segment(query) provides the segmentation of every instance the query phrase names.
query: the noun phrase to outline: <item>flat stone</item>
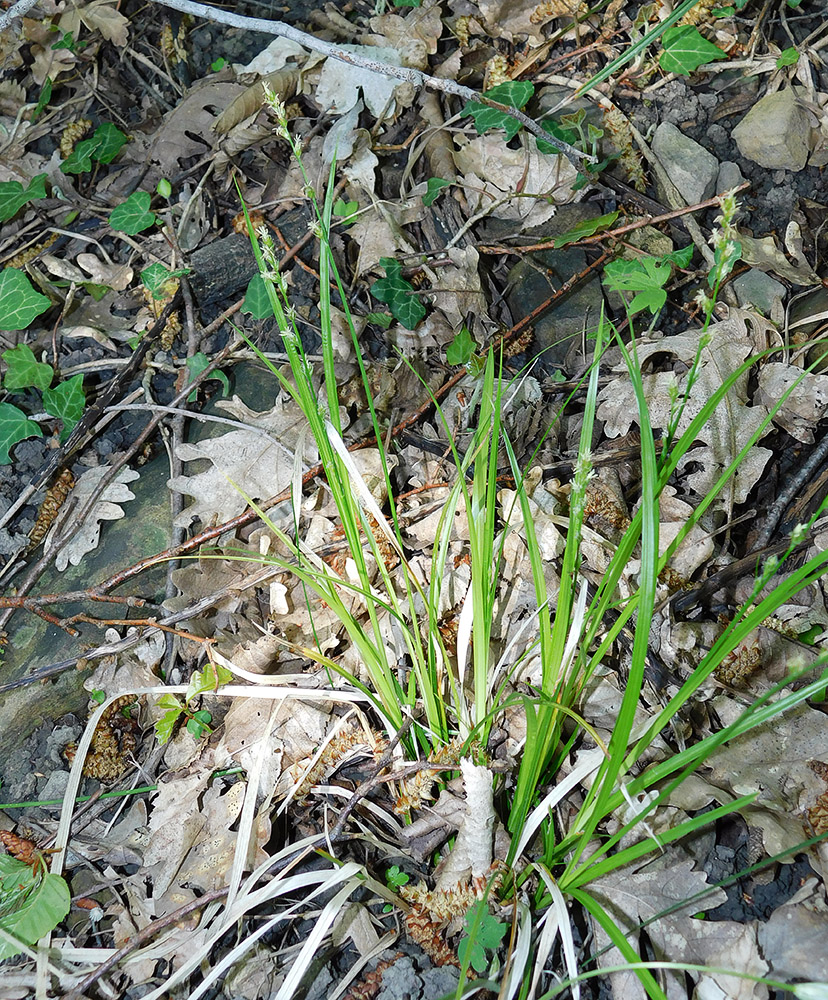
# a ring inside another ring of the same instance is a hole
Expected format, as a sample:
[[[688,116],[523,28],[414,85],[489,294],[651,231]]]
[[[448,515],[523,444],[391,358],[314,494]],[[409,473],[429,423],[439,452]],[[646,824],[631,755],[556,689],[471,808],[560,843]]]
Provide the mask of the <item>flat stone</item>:
[[[716,183],[719,170],[719,164],[715,156],[698,143],[684,134],[674,125],[664,121],[655,131],[652,142],[652,149],[661,161],[670,178],[688,205],[694,205],[711,197],[716,191]]]
[[[770,316],[772,307],[775,299],[782,300],[786,293],[786,288],[783,284],[767,274],[755,268],[752,268],[732,281],[740,306],[752,306],[758,309],[766,316]]]
[[[789,88],[765,96],[758,101],[732,131],[732,136],[743,156],[766,168],[787,170],[798,172],[805,167],[809,151],[810,123],[806,112],[800,105],[793,91]]]

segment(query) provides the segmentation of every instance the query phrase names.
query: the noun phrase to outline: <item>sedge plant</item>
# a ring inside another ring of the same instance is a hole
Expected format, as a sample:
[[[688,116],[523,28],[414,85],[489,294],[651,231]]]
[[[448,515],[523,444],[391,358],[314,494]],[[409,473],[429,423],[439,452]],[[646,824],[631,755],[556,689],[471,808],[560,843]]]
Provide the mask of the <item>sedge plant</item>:
[[[271,365],[274,375],[306,416],[354,566],[346,578],[334,572],[302,542],[297,487],[293,532],[261,513],[290,557],[263,557],[289,570],[334,611],[358,652],[365,673],[359,679],[316,649],[303,652],[361,689],[392,733],[413,719],[409,753],[441,745],[453,737],[486,743],[491,725],[513,693],[529,658],[540,664],[539,680],[530,694],[521,696],[527,730],[515,779],[503,782],[505,818],[512,840],[506,861],[514,873],[503,892],[514,891],[517,919],[506,977],[506,996],[528,996],[558,935],[572,982],[579,979],[567,909],[575,903],[588,912],[634,969],[648,995],[661,1000],[664,991],[589,888],[591,882],[690,834],[752,800],[747,795],[655,836],[646,819],[716,749],[823,691],[828,673],[794,691],[784,681],[749,705],[731,725],[643,769],[638,767],[655,736],[669,725],[709,676],[758,624],[825,572],[828,554],[817,555],[786,576],[779,575],[780,561],[762,566],[752,595],[666,705],[642,727],[635,720],[648,659],[649,629],[659,597],[659,578],[673,553],[703,516],[769,426],[773,413],[766,417],[667,547],[659,545],[660,497],[701,431],[755,357],[730,374],[681,429],[705,346],[702,341],[681,396],[677,395],[663,448],[657,449],[634,338],[626,342],[603,316],[594,336],[593,362],[588,373],[579,450],[570,490],[558,592],[550,598],[542,551],[535,529],[531,494],[502,420],[512,389],[493,350],[483,359],[473,391],[474,426],[463,454],[448,434],[457,472],[435,534],[430,565],[425,573],[408,560],[397,510],[390,467],[346,295],[330,246],[335,165],[321,202],[305,176],[319,247],[322,385],[305,352],[272,241],[265,230],[251,234],[259,266],[290,364],[290,378]],[[641,441],[641,493],[638,508],[613,550],[601,579],[590,591],[582,576],[585,501],[590,480],[601,355],[613,342],[624,359],[637,404]],[[338,291],[364,384],[383,472],[387,517],[343,442],[332,337],[332,284]],[[497,674],[492,640],[505,538],[518,530],[525,545],[537,610],[504,680]],[[627,678],[618,715],[606,745],[578,712],[582,694],[626,628],[634,630]],[[445,596],[453,528],[458,510],[467,518],[471,577],[460,603],[456,659],[449,656],[438,626]],[[599,754],[555,785],[560,768],[582,737],[593,738]],[[735,253],[726,225],[736,202],[724,206],[718,270],[711,283],[713,299]],[[566,829],[555,824],[552,809],[580,781],[589,787]],[[505,454],[516,485],[509,510],[500,508],[499,463]],[[291,137],[281,102],[268,94],[280,131],[303,170],[301,150]],[[480,912],[468,925],[468,954],[486,954],[490,939],[474,941],[475,928],[489,925]],[[635,800],[639,804],[610,836],[605,832],[608,818]],[[399,572],[392,571],[383,552],[387,543],[399,561]],[[534,887],[531,907],[521,901],[524,887]],[[540,933],[532,928],[541,910]]]

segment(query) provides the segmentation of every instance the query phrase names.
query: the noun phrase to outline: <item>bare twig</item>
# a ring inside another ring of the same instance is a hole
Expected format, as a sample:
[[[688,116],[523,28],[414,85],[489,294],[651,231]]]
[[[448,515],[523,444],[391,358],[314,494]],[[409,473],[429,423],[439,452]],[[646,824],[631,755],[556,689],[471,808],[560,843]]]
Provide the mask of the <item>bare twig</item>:
[[[194,16],[246,30],[287,38],[306,48],[362,69],[418,86],[423,86],[482,104],[503,112],[514,118],[533,135],[554,146],[578,168],[583,162],[595,162],[595,158],[556,138],[541,128],[534,120],[515,108],[500,104],[453,80],[431,76],[416,69],[383,63],[349,51],[281,22],[243,16],[190,0],[155,0],[160,4]]]
[[[6,12],[0,13],[0,31],[6,30],[15,18],[23,17],[39,0],[17,0]]]

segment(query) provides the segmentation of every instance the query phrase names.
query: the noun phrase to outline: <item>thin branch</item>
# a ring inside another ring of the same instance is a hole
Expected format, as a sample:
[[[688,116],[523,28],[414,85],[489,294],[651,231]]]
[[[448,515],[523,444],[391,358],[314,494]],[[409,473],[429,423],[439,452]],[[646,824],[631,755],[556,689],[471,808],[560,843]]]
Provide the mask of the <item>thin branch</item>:
[[[5,12],[0,13],[0,31],[6,30],[15,18],[23,17],[39,0],[18,0]]]
[[[155,0],[160,4],[197,17],[238,28],[286,38],[306,48],[365,70],[405,82],[450,94],[494,108],[513,117],[532,134],[560,150],[577,169],[584,162],[595,162],[595,158],[556,138],[544,130],[531,118],[515,108],[500,104],[452,80],[431,76],[416,69],[383,63],[349,51],[281,22],[243,16],[190,0]]]

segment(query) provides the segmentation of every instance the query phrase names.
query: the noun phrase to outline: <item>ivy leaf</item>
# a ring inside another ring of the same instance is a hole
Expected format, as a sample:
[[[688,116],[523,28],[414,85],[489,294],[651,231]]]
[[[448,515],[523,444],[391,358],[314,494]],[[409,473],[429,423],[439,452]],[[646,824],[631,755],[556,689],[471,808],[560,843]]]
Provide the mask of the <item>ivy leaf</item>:
[[[184,268],[171,271],[159,262],[155,262],[140,272],[142,282],[156,300],[162,299],[174,292],[173,284],[175,279],[190,273],[190,268]]]
[[[35,291],[28,278],[22,271],[14,268],[5,268],[0,275],[0,330],[15,331],[24,329],[39,315],[48,309],[51,304],[48,298]]]
[[[401,277],[401,265],[395,258],[381,257],[380,264],[386,269],[386,277],[375,282],[371,288],[371,293],[381,302],[388,305],[392,314],[406,329],[413,330],[426,314],[426,309],[417,297],[412,285]]]
[[[446,360],[448,364],[453,366],[466,365],[470,361],[476,347],[476,343],[473,339],[466,325],[463,325],[447,349]]]
[[[254,274],[249,283],[241,309],[242,313],[248,313],[255,319],[264,319],[272,317],[274,314],[265,282],[261,274]]]
[[[689,75],[700,66],[711,61],[728,58],[725,52],[703,37],[696,27],[688,25],[670,27],[665,31],[662,37],[663,50],[659,56],[659,65],[665,72]]]
[[[517,134],[521,126],[514,117],[504,112],[475,101],[469,101],[460,114],[473,116],[476,131],[481,135],[490,129],[497,128],[504,129],[507,142]],[[484,96],[496,102],[519,110],[525,105],[534,93],[534,86],[527,81],[506,81],[485,92]]]
[[[570,145],[575,145],[580,138],[580,132],[575,128],[567,127],[560,122],[550,120],[546,120],[540,123],[542,129],[560,141]],[[551,143],[536,137],[537,148],[539,152],[547,154],[557,154],[560,152],[559,148]]]
[[[608,287],[613,291],[630,290],[637,292],[629,306],[631,316],[647,308],[654,315],[665,305],[667,295],[662,286],[666,283],[670,276],[671,270],[670,263],[658,260],[652,257],[645,257],[635,260],[613,261],[605,267],[605,279]]]
[[[4,854],[0,859],[0,898],[14,908],[9,912],[5,912],[0,920],[0,927],[28,946],[34,945],[42,937],[56,927],[69,911],[71,900],[70,890],[64,879],[57,874],[37,875],[28,864]],[[21,949],[5,941],[0,941],[0,962],[20,953]]]
[[[30,347],[22,344],[14,348],[3,351],[2,355],[4,362],[9,366],[4,378],[4,388],[9,391],[15,391],[32,387],[43,390],[48,388],[54,378],[54,371],[50,365],[42,362],[38,362]]]
[[[77,143],[74,149],[66,159],[60,165],[61,173],[78,175],[92,170],[92,158],[101,141],[94,136]]]
[[[105,122],[98,127],[90,138],[83,140],[77,144],[72,152],[63,162],[60,167],[61,172],[68,174],[80,174],[91,170],[93,160],[103,164],[108,164],[114,159],[128,140],[128,136],[111,123]]]
[[[112,228],[130,235],[134,235],[154,225],[157,217],[150,211],[151,195],[144,191],[136,191],[111,212],[109,221]]]
[[[24,205],[30,201],[46,197],[45,185],[46,173],[34,176],[25,189],[19,181],[8,181],[0,183],[0,222],[5,222],[12,218]]]
[[[98,145],[94,152],[94,157],[99,163],[108,164],[117,156],[123,146],[128,140],[128,136],[110,122],[104,122],[96,129],[93,138],[98,140]]]
[[[7,465],[11,463],[10,450],[14,445],[27,438],[43,436],[41,429],[35,422],[30,420],[23,411],[10,403],[0,403],[0,465]]]
[[[186,360],[186,365],[190,376],[188,381],[191,382],[210,364],[210,358],[203,352],[198,352]],[[230,383],[226,374],[221,369],[217,369],[208,376],[207,381],[212,380],[218,380],[222,385],[222,397],[226,398],[230,390]],[[188,402],[194,402],[197,397],[197,390],[194,390],[188,397]]]
[[[426,207],[430,207],[439,195],[440,190],[446,186],[450,186],[451,182],[437,177],[428,178],[426,192],[422,198],[423,203]]]
[[[60,435],[60,443],[64,442],[80,419],[83,414],[86,403],[86,398],[83,386],[83,375],[79,373],[61,383],[53,389],[47,388],[43,390],[43,404],[47,413],[62,420],[63,424]]]
[[[619,211],[611,213],[579,222],[570,230],[556,237],[553,244],[554,248],[560,248],[584,238],[589,237],[609,228],[618,219]]]

